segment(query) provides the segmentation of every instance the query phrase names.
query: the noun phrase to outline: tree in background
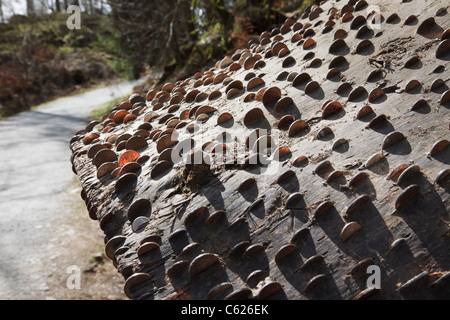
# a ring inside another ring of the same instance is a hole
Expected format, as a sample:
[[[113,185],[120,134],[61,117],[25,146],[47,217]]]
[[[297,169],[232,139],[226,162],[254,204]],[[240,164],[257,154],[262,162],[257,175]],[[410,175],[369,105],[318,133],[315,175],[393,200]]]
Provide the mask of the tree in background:
[[[90,15],[104,14],[104,5],[110,6],[108,15],[112,21],[113,29],[120,37],[117,45],[122,47],[118,51],[127,56],[128,62],[131,66],[136,77],[146,68],[159,72],[165,71],[170,74],[174,69],[183,70],[180,76],[186,76],[203,67],[212,65],[216,60],[236,49],[244,47],[250,39],[255,38],[262,32],[282,24],[284,20],[304,4],[314,2],[310,0],[154,0],[150,1],[134,0],[26,0],[27,15],[31,17],[52,12],[65,12],[69,5],[77,5],[82,8],[83,14]]]
[[[156,86],[186,78],[196,72],[209,69],[225,55],[229,55],[237,49],[246,47],[251,39],[258,40],[261,33],[279,26],[290,16],[299,17],[304,7],[318,0],[154,0],[150,1],[134,0],[11,0],[7,2],[0,0],[0,18],[9,22],[0,24],[0,111],[0,116],[20,111],[82,85],[113,78],[118,75],[129,79],[139,77],[144,71],[153,74],[158,82]],[[69,5],[79,5],[82,10],[82,24],[80,30],[68,30],[66,23],[68,16],[66,10]],[[13,14],[20,2],[27,16]],[[8,18],[2,12],[6,8],[8,12]],[[156,84],[148,83],[149,88]]]
[[[157,67],[185,62],[188,54],[189,48],[185,48],[195,41],[194,25],[192,23],[193,15],[193,11],[189,0],[154,0],[151,4],[138,0],[110,0],[109,3],[112,9],[112,18],[115,26],[122,38],[122,46],[127,49],[130,58],[136,65],[136,71],[140,66],[148,65],[161,70],[162,68]]]
[[[12,0],[0,1],[0,13],[4,9],[7,14],[0,26],[0,117],[20,112],[40,103],[95,85],[103,81],[108,81],[124,75],[112,68],[112,62],[122,58],[121,53],[117,54],[115,48],[119,47],[118,42],[109,40],[118,32],[113,31],[109,16],[101,15],[103,6],[99,1],[89,0],[81,1],[83,11],[82,30],[68,30],[67,25],[68,14],[65,6],[74,2],[59,0]],[[113,43],[107,49],[101,41]]]
[[[112,17],[115,26],[123,39],[123,44],[127,49],[137,68],[146,65],[154,70],[165,71],[167,75],[176,69],[181,70],[178,77],[185,77],[197,70],[213,65],[215,61],[230,52],[247,44],[250,39],[257,38],[260,33],[273,27],[281,25],[288,16],[290,11],[298,10],[305,1],[301,0],[193,0],[156,0],[149,3],[138,0],[108,0],[112,10]]]
[[[28,16],[33,16],[35,13],[34,1],[32,0],[26,0],[26,11]]]
[[[4,23],[4,18],[3,7],[2,0],[0,0],[0,23]]]

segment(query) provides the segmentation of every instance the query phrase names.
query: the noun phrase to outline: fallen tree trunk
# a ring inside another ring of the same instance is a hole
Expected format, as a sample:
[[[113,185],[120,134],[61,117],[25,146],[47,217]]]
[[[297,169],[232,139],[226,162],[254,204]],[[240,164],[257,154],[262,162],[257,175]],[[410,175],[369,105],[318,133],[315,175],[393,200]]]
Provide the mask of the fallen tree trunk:
[[[215,68],[147,93],[146,97],[136,94],[120,104],[100,122],[92,122],[71,139],[73,169],[83,184],[82,195],[91,216],[105,233],[105,252],[126,280],[124,291],[132,299],[381,299],[448,298],[450,258],[449,137],[449,21],[444,0],[430,2],[380,1],[374,6],[362,1],[327,1],[312,7],[297,21],[289,19],[279,28],[261,34],[260,41],[218,62]]]

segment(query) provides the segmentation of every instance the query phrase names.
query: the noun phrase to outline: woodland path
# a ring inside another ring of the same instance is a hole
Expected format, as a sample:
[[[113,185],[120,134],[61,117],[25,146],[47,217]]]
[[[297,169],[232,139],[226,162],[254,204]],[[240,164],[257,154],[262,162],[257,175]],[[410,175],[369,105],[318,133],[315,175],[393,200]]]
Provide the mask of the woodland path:
[[[97,242],[102,243],[101,234],[89,235],[89,227],[96,222],[86,218],[87,212],[83,212],[79,186],[71,168],[69,142],[72,136],[86,125],[92,110],[113,99],[130,94],[137,81],[120,83],[74,96],[66,97],[43,105],[0,122],[0,300],[29,300],[77,298],[80,291],[68,291],[67,280],[71,274],[66,272],[69,265],[77,265],[81,267],[86,264],[85,247]],[[96,295],[87,293],[82,298],[100,298]],[[106,295],[101,298],[118,298]],[[86,286],[86,281],[82,278],[82,285]],[[91,230],[99,229],[96,224]],[[100,246],[94,250],[101,252]],[[84,269],[83,275],[89,272]]]

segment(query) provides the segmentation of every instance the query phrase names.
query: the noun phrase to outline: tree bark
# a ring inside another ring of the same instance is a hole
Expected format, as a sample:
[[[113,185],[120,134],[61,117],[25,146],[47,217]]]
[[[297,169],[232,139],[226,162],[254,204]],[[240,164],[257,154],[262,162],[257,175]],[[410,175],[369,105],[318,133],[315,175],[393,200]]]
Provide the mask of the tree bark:
[[[420,299],[431,301],[450,297],[448,244],[450,233],[449,215],[450,207],[448,163],[450,147],[438,147],[448,135],[449,102],[445,93],[440,98],[431,90],[422,91],[422,103],[408,90],[400,90],[394,95],[373,84],[374,71],[370,63],[371,53],[396,44],[407,49],[385,54],[384,59],[407,58],[407,53],[420,50],[421,35],[411,32],[398,23],[390,26],[399,38],[395,41],[387,32],[371,39],[368,46],[361,46],[357,37],[346,37],[347,45],[335,52],[329,34],[319,32],[313,36],[325,61],[332,61],[337,53],[346,60],[345,77],[355,80],[355,89],[348,94],[346,109],[339,101],[343,95],[328,83],[339,80],[340,74],[323,76],[323,68],[317,68],[304,57],[306,48],[287,40],[289,57],[296,61],[296,70],[305,70],[306,79],[317,79],[320,83],[295,79],[286,86],[287,59],[272,46],[273,54],[264,56],[265,44],[250,48],[252,53],[262,52],[257,64],[248,69],[241,50],[235,60],[237,73],[220,62],[215,66],[167,87],[165,101],[179,98],[181,86],[186,94],[177,108],[190,111],[185,120],[202,112],[192,107],[199,91],[210,97],[217,90],[227,93],[226,99],[208,99],[208,108],[213,114],[209,121],[196,121],[199,129],[189,139],[197,146],[205,146],[230,134],[226,154],[204,150],[214,165],[205,167],[203,161],[174,164],[167,160],[150,166],[146,159],[158,159],[170,146],[158,140],[156,144],[130,146],[139,158],[133,173],[115,175],[102,170],[102,165],[124,155],[118,143],[110,143],[114,135],[134,135],[138,126],[151,123],[151,130],[166,130],[169,126],[165,119],[173,118],[173,112],[161,107],[157,109],[145,104],[146,99],[138,94],[123,101],[129,104],[143,102],[142,112],[156,114],[157,118],[142,117],[109,129],[108,135],[101,135],[101,129],[92,124],[71,139],[72,169],[81,181],[81,195],[91,219],[97,220],[105,236],[105,252],[126,280],[124,291],[130,299],[145,300],[200,299],[344,300],[370,298],[393,300]],[[167,55],[166,42],[179,39],[182,20],[173,17],[183,12],[183,0],[160,1],[152,9],[137,0],[121,7],[124,0],[114,0],[115,8],[136,55],[151,50],[160,56]],[[251,73],[264,73],[263,85],[267,88],[261,100],[248,95],[249,108],[242,104],[242,99],[233,97],[230,83],[239,84],[238,96],[246,91],[241,80]],[[432,3],[416,2],[415,13],[419,21],[424,21],[449,0],[437,0]],[[409,68],[398,68],[392,72],[382,69],[385,83],[399,84],[412,74]],[[410,14],[410,8],[396,2],[385,2],[385,12],[397,12],[401,17]],[[430,66],[442,64],[446,57],[432,53],[421,57],[421,64]],[[330,8],[342,9],[345,4],[325,2],[317,20],[327,20]],[[431,85],[437,75],[423,71],[419,76],[422,83]],[[231,126],[211,120],[226,109]],[[279,118],[285,114],[291,118],[285,129],[281,129]],[[100,143],[109,145],[104,157],[96,149]],[[282,105],[282,94],[287,91],[290,105]],[[338,18],[333,28],[344,28],[346,23]],[[440,111],[434,113],[426,101],[433,101]],[[318,130],[327,126],[331,132],[323,137]],[[112,111],[105,119],[104,126],[118,113]],[[172,20],[173,38],[168,37],[168,27]],[[366,100],[375,108],[365,113]],[[288,40],[296,31],[292,30],[282,35]],[[356,117],[349,105],[361,108]],[[259,144],[263,141],[273,143],[266,149]],[[193,153],[203,155],[202,149],[194,147]],[[293,121],[301,116],[306,126]],[[325,101],[325,105],[320,116],[318,107]],[[236,148],[242,157],[233,157]],[[148,40],[137,44],[131,40]],[[276,153],[275,145],[282,142]],[[352,55],[349,48],[357,48]]]

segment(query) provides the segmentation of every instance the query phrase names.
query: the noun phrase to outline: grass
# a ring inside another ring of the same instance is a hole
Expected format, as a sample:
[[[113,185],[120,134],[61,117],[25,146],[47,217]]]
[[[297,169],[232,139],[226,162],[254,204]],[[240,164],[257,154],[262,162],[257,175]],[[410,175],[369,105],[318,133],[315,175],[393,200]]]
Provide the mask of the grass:
[[[122,96],[124,97],[119,97],[108,102],[93,110],[90,117],[90,121],[101,121],[104,115],[109,114],[114,107],[120,102],[125,100],[129,97],[127,96]]]

